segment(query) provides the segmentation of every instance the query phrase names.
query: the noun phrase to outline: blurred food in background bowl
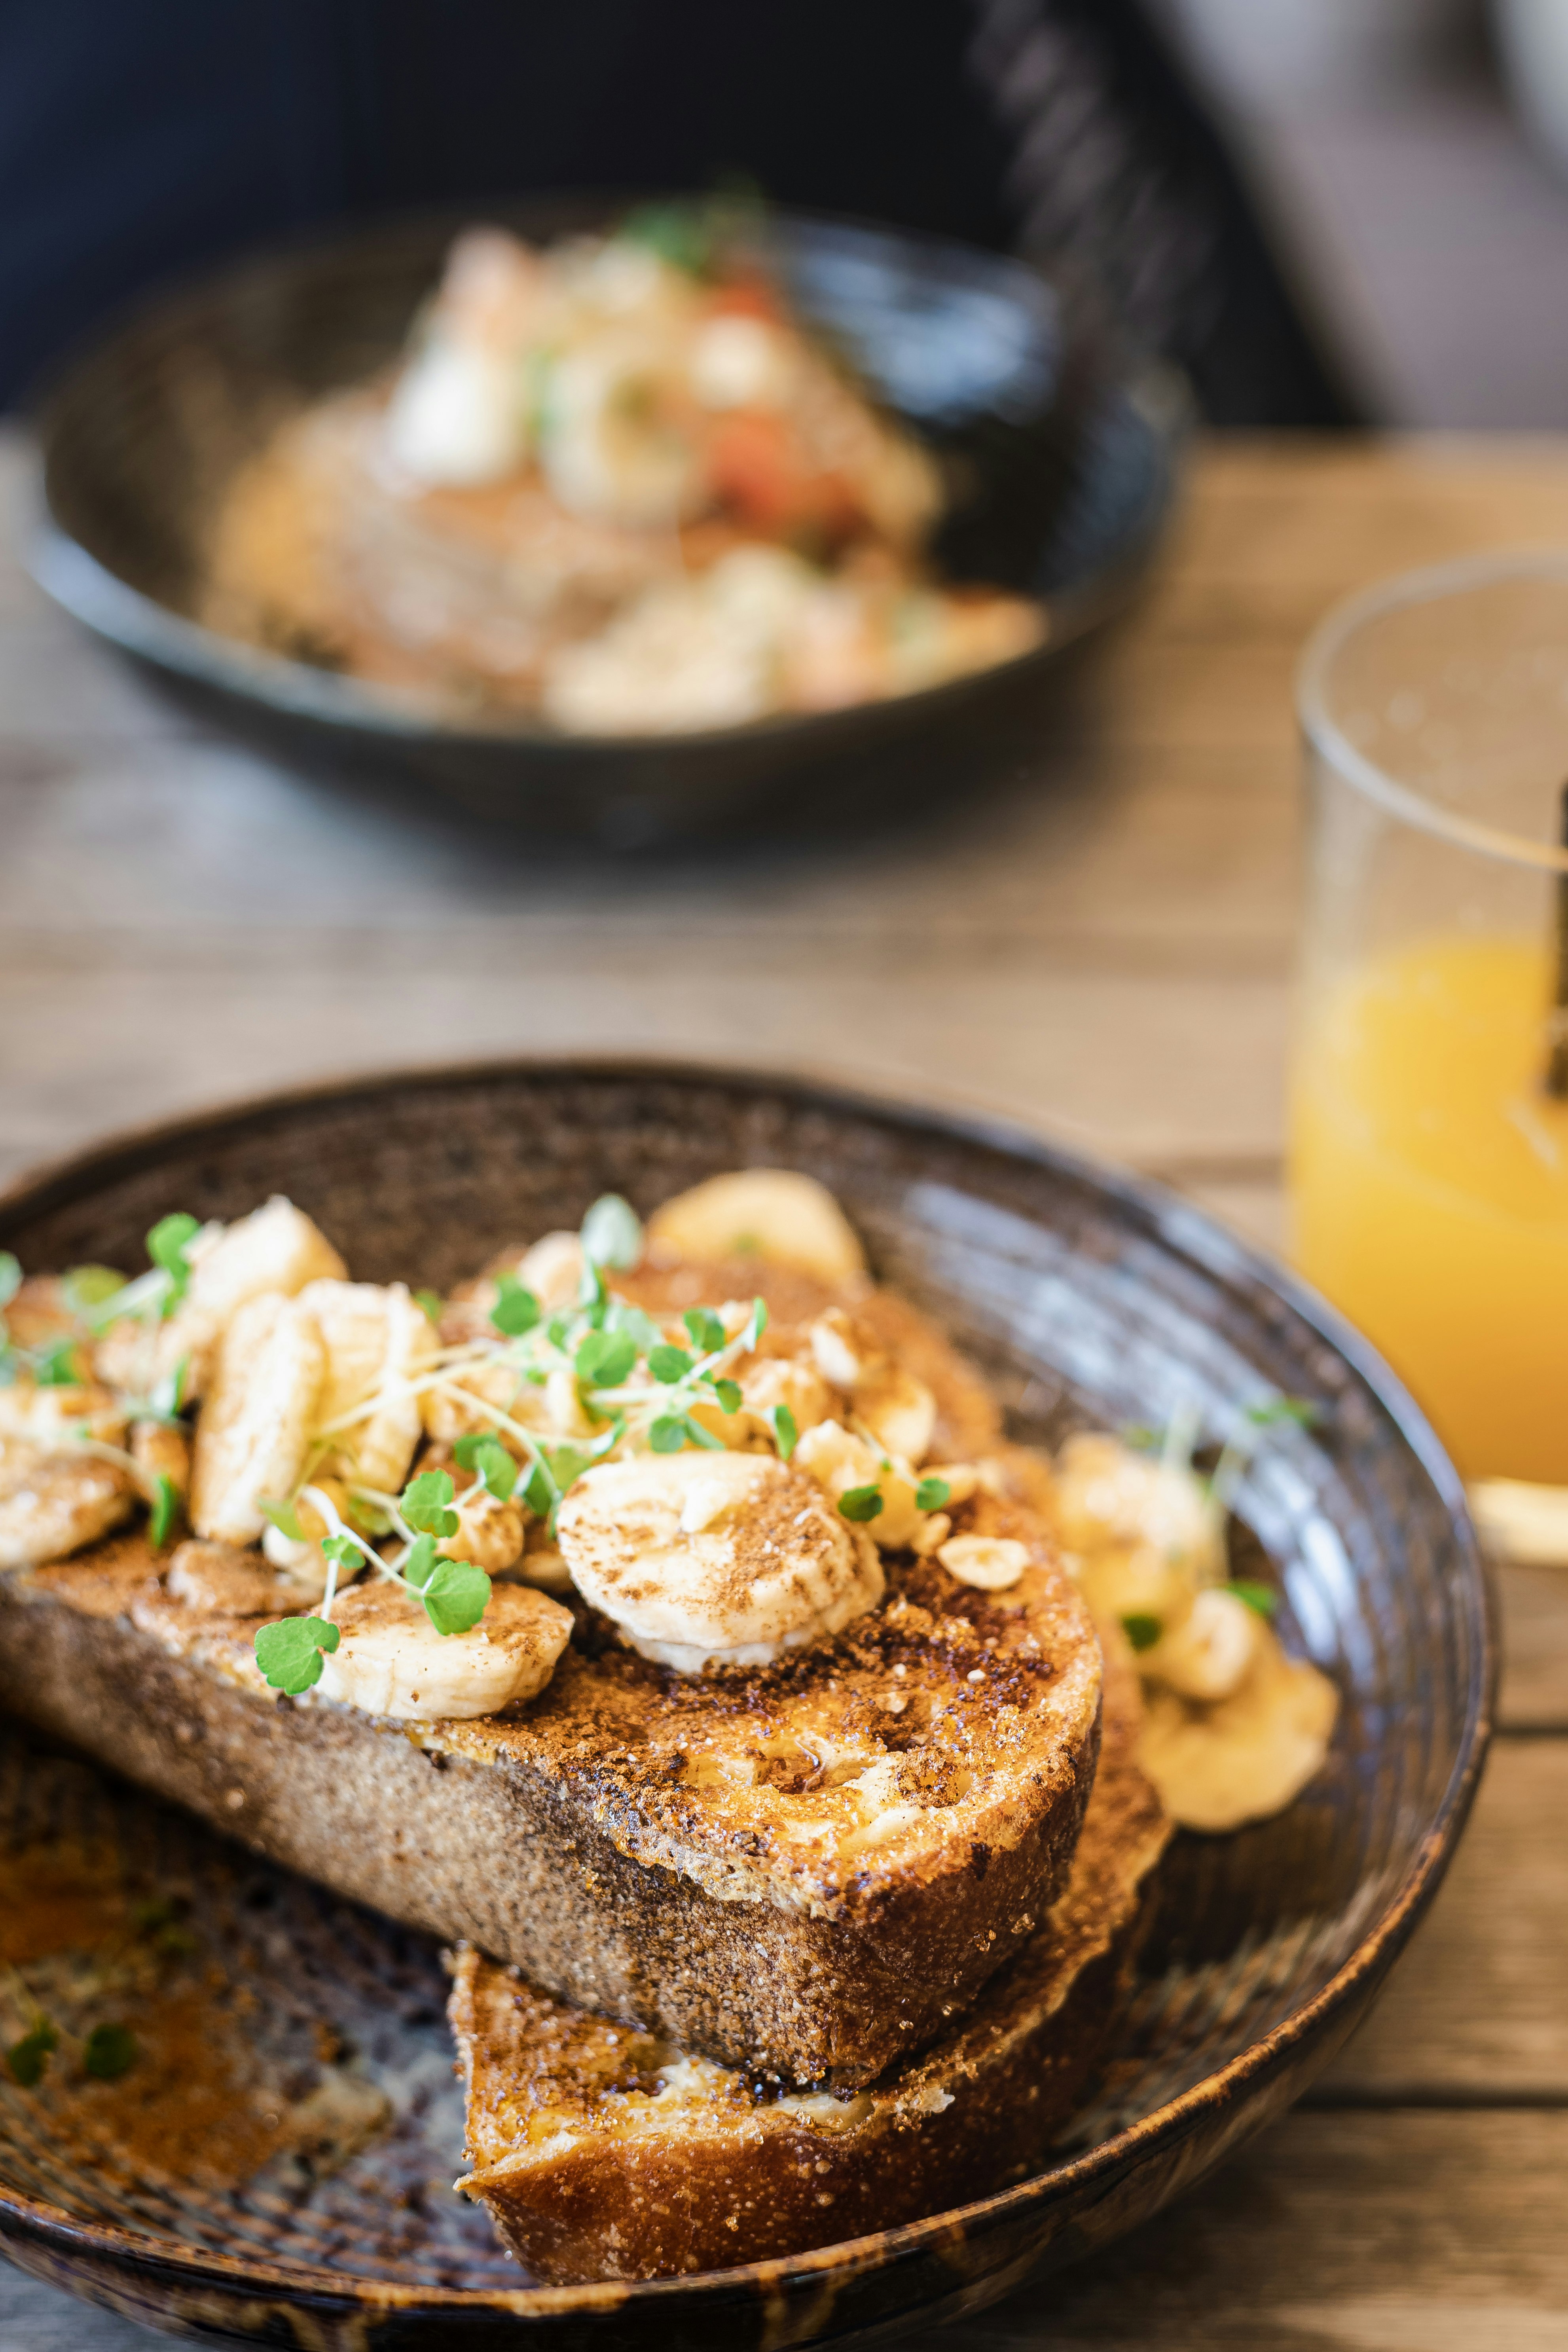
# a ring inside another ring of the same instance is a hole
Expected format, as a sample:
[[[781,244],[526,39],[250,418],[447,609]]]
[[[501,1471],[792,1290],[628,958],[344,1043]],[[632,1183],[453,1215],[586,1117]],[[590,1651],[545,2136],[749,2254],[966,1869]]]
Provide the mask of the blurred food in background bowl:
[[[48,523],[36,565],[44,585],[81,620],[289,756],[449,791],[474,805],[634,842],[812,790],[841,811],[848,772],[860,796],[917,792],[915,749],[942,782],[1037,681],[1045,657],[1115,608],[1152,549],[1169,506],[1184,404],[1170,380],[1120,363],[1055,289],[1021,264],[941,242],[722,204],[621,207],[566,199],[510,212],[506,229],[426,220],[247,265],[142,312],[66,375],[42,417]]]

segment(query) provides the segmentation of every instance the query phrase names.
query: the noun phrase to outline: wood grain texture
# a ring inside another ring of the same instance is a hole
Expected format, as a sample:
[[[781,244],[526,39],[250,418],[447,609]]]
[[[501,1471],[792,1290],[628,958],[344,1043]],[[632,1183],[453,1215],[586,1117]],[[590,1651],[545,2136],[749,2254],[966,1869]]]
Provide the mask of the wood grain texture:
[[[0,1177],[115,1125],[319,1073],[517,1048],[644,1046],[829,1070],[886,1088],[1001,1111],[1166,1178],[1269,1247],[1281,1243],[1280,1145],[1299,827],[1291,673],[1303,635],[1339,595],[1394,570],[1487,547],[1568,541],[1568,442],[1236,440],[1206,446],[1162,571],[1130,621],[1073,663],[1007,789],[873,837],[807,838],[617,864],[552,853],[331,798],[195,728],[45,605],[18,564],[27,453],[14,433],[0,453]],[[951,2347],[1236,2352],[1548,2352],[1568,2345],[1568,2255],[1558,2222],[1568,2141],[1568,1885],[1559,1866],[1568,1759],[1568,1574],[1510,1569],[1501,1579],[1507,1651],[1502,1738],[1455,1871],[1384,2000],[1318,2095],[1177,2212],[1094,2263],[941,2339]],[[0,2271],[4,2352],[128,2352],[151,2337]]]

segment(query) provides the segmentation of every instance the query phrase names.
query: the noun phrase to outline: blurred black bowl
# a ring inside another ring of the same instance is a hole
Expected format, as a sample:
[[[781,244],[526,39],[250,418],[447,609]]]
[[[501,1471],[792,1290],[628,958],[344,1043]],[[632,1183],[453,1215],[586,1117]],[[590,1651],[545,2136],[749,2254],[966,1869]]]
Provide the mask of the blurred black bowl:
[[[710,832],[765,810],[871,811],[974,782],[988,760],[1015,747],[1055,655],[1125,603],[1159,536],[1172,502],[1187,406],[1182,384],[1162,370],[1118,360],[1059,291],[1021,263],[931,238],[786,215],[770,225],[777,265],[800,311],[848,352],[865,378],[942,457],[965,488],[937,550],[952,575],[991,580],[1041,597],[1051,616],[1047,645],[995,668],[892,700],[687,736],[584,739],[509,715],[493,722],[410,710],[367,684],[225,638],[199,624],[206,528],[230,475],[302,401],[369,377],[395,355],[461,220],[449,215],[384,226],[242,264],[142,310],[68,369],[41,405],[46,521],[33,563],[44,589],[95,633],[151,667],[188,703],[300,767],[459,802],[484,815],[632,845],[671,834]],[[626,201],[568,197],[500,208],[497,215],[535,240],[605,223]]]

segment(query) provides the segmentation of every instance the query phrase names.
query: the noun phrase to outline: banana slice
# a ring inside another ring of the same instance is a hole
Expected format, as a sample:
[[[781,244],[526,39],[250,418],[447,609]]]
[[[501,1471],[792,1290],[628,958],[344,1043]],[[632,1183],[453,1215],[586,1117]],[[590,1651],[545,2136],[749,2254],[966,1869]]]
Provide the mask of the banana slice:
[[[228,1225],[209,1224],[189,1244],[188,1255],[193,1270],[187,1294],[172,1318],[151,1331],[132,1318],[110,1327],[97,1347],[96,1362],[101,1376],[120,1387],[145,1391],[184,1361],[184,1396],[190,1401],[207,1393],[220,1341],[237,1311],[252,1299],[270,1292],[293,1297],[313,1280],[344,1276],[344,1263],[312,1222],[283,1196],[273,1196],[263,1207]]]
[[[856,1413],[886,1450],[914,1465],[921,1463],[931,1446],[936,1423],[936,1401],[931,1389],[884,1349],[874,1333],[842,1309],[832,1308],[811,1326],[810,1339],[814,1357],[822,1377],[849,1396]]]
[[[875,1546],[833,1510],[814,1479],[766,1454],[690,1451],[604,1464],[585,1473],[569,1493],[557,1518],[559,1545],[582,1597],[617,1624],[632,1648],[682,1673],[697,1673],[708,1663],[760,1664],[846,1625],[877,1604],[885,1586]]]
[[[374,1399],[374,1410],[332,1440],[332,1451],[322,1468],[385,1495],[400,1491],[422,1430],[420,1402],[407,1386],[433,1360],[438,1342],[428,1318],[402,1284],[384,1286],[333,1281],[313,1281],[300,1294],[299,1306],[314,1318],[326,1348],[326,1372],[317,1412],[317,1427],[325,1428]]]
[[[130,1475],[117,1465],[89,1454],[54,1452],[12,1438],[0,1439],[0,1571],[38,1564],[64,1557],[101,1538],[131,1515],[134,1499]]]
[[[259,1506],[261,1497],[289,1496],[299,1481],[314,1423],[327,1364],[326,1348],[314,1318],[299,1301],[273,1294],[253,1299],[239,1308],[223,1335],[215,1363],[212,1385],[199,1417],[194,1454],[189,1515],[195,1535],[244,1546],[260,1538],[265,1523]]]
[[[908,1464],[885,1456],[879,1449],[836,1421],[827,1421],[806,1432],[796,1445],[793,1462],[827,1492],[835,1504],[849,1491],[874,1486],[881,1496],[881,1508],[866,1525],[867,1532],[882,1550],[910,1548],[918,1544],[928,1524],[916,1505],[916,1475]]]
[[[492,1577],[510,1570],[523,1554],[526,1521],[521,1505],[516,1500],[499,1501],[477,1480],[455,1498],[455,1508],[459,1522],[456,1534],[438,1542],[437,1550],[447,1557],[470,1561]]]
[[[1289,1804],[1323,1765],[1337,1714],[1339,1698],[1332,1684],[1311,1664],[1286,1658],[1271,1629],[1258,1620],[1258,1649],[1252,1668],[1232,1696],[1206,1706],[1157,1688],[1146,1694],[1146,1718],[1136,1758],[1173,1819],[1183,1827],[1219,1833],[1272,1815]]]
[[[125,1435],[125,1419],[110,1390],[100,1385],[38,1386],[26,1377],[0,1389],[0,1438],[21,1441],[48,1451],[74,1452],[83,1436],[105,1444],[123,1445]]]
[[[647,1236],[683,1258],[712,1260],[753,1255],[765,1260],[800,1266],[835,1286],[865,1273],[865,1260],[859,1243],[831,1193],[814,1178],[790,1170],[752,1169],[712,1178],[667,1202],[648,1221]]]
[[[379,1578],[346,1595],[333,1612],[342,1633],[338,1650],[325,1656],[318,1687],[321,1695],[388,1719],[431,1721],[472,1719],[534,1696],[547,1685],[574,1629],[571,1612],[528,1585],[498,1586],[479,1622],[464,1633],[444,1637],[432,1626],[420,1602],[399,1586]]]
[[[1110,1435],[1081,1433],[1067,1440],[1057,1465],[1057,1504],[1061,1538],[1068,1549],[1088,1555],[1107,1548],[1147,1546],[1163,1554],[1198,1581],[1217,1581],[1225,1577],[1224,1523],[1199,1479],[1189,1470],[1142,1454]]]
[[[1138,1656],[1139,1672],[1146,1680],[1160,1684],[1185,1698],[1206,1702],[1223,1700],[1237,1691],[1257,1661],[1266,1628],[1261,1617],[1236,1594],[1212,1586],[1197,1592],[1184,1618]]]

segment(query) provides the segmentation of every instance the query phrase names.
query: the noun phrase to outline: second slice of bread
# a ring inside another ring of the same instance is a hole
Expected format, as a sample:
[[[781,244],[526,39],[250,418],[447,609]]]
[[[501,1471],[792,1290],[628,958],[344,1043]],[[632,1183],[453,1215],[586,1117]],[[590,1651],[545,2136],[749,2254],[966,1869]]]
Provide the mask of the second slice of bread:
[[[449,2010],[468,2090],[468,2193],[483,2200],[504,2242],[534,2275],[550,2284],[668,2275],[781,2257],[890,2227],[979,2198],[1035,2168],[1080,2096],[1096,2061],[1137,1936],[1144,1885],[1170,1835],[1158,1799],[1131,1761],[1140,1719],[1136,1682],[1124,1667],[1109,1674],[1102,1761],[1068,1886],[1042,1931],[931,2048],[853,2095],[791,2095],[685,2053],[661,2039],[554,2000],[470,1949],[458,1954]]]

